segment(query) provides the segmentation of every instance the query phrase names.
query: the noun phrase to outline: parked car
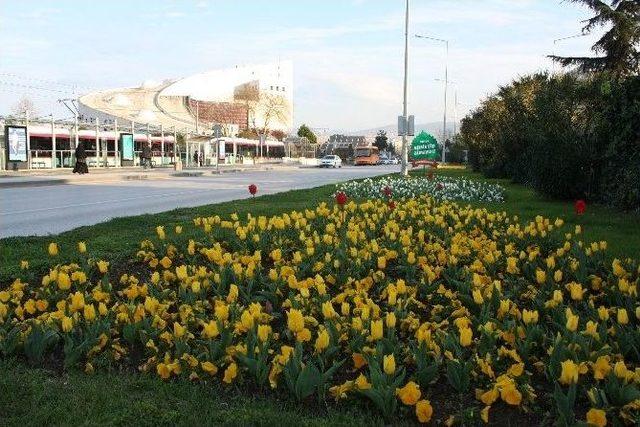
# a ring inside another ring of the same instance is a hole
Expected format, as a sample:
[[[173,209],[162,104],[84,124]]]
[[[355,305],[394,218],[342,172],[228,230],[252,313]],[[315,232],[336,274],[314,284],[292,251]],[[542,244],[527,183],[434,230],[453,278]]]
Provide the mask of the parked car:
[[[395,165],[399,164],[399,159],[396,157],[385,157],[382,163],[384,165]]]
[[[341,168],[342,166],[342,160],[339,156],[335,155],[326,155],[320,159],[320,163],[319,166],[322,167],[326,167]]]

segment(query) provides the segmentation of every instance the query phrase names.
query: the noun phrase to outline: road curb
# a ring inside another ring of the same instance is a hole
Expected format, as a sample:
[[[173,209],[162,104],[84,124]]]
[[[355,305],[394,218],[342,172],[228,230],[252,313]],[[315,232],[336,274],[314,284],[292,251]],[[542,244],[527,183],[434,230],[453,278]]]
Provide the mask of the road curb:
[[[81,177],[58,178],[19,180],[13,181],[12,178],[0,178],[0,188],[36,187],[41,186],[61,185],[79,183],[92,183],[116,181],[129,181],[146,180],[152,178],[147,174],[131,174],[127,175],[100,175],[88,177]],[[167,179],[163,177],[157,176],[158,179]]]
[[[23,181],[5,182],[4,180],[0,180],[0,188],[8,188],[31,187],[57,185],[67,184],[70,180],[62,178],[60,179],[51,179],[35,180]]]

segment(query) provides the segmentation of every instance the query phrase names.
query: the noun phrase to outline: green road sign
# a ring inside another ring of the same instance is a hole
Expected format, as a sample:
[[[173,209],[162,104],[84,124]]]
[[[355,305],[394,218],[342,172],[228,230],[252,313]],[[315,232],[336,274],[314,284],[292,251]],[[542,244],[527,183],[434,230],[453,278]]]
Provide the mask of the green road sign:
[[[411,147],[410,156],[412,160],[435,160],[439,157],[437,153],[438,145],[436,139],[431,135],[423,131],[422,131],[412,140]]]

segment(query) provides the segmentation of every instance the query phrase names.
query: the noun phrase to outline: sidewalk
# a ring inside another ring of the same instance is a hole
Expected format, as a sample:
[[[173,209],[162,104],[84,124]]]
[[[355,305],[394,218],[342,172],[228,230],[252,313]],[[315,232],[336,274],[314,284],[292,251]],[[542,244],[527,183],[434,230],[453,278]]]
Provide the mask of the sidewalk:
[[[265,164],[251,165],[221,165],[217,168],[213,166],[185,169],[177,171],[172,168],[154,168],[145,170],[140,167],[106,168],[90,168],[89,174],[81,175],[73,174],[71,169],[11,171],[0,171],[0,188],[11,188],[31,186],[42,186],[81,183],[136,180],[156,179],[170,179],[176,177],[188,177],[209,176],[218,174],[272,170],[286,170],[299,169],[298,165],[270,164]]]

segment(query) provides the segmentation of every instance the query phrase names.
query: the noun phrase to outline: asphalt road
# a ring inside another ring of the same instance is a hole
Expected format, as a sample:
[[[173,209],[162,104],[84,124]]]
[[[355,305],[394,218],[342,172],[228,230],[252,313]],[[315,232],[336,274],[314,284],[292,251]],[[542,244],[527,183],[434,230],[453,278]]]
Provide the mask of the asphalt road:
[[[270,194],[295,189],[307,188],[359,178],[390,173],[400,170],[398,166],[354,167],[346,166],[340,169],[326,169],[308,168],[261,171],[250,171],[238,173],[195,177],[168,177],[135,181],[81,182],[59,185],[11,188],[0,188],[0,237],[56,234],[81,226],[94,224],[118,217],[160,212],[182,207],[189,207],[240,199],[249,197],[247,187],[251,182],[259,186],[259,194]]]

